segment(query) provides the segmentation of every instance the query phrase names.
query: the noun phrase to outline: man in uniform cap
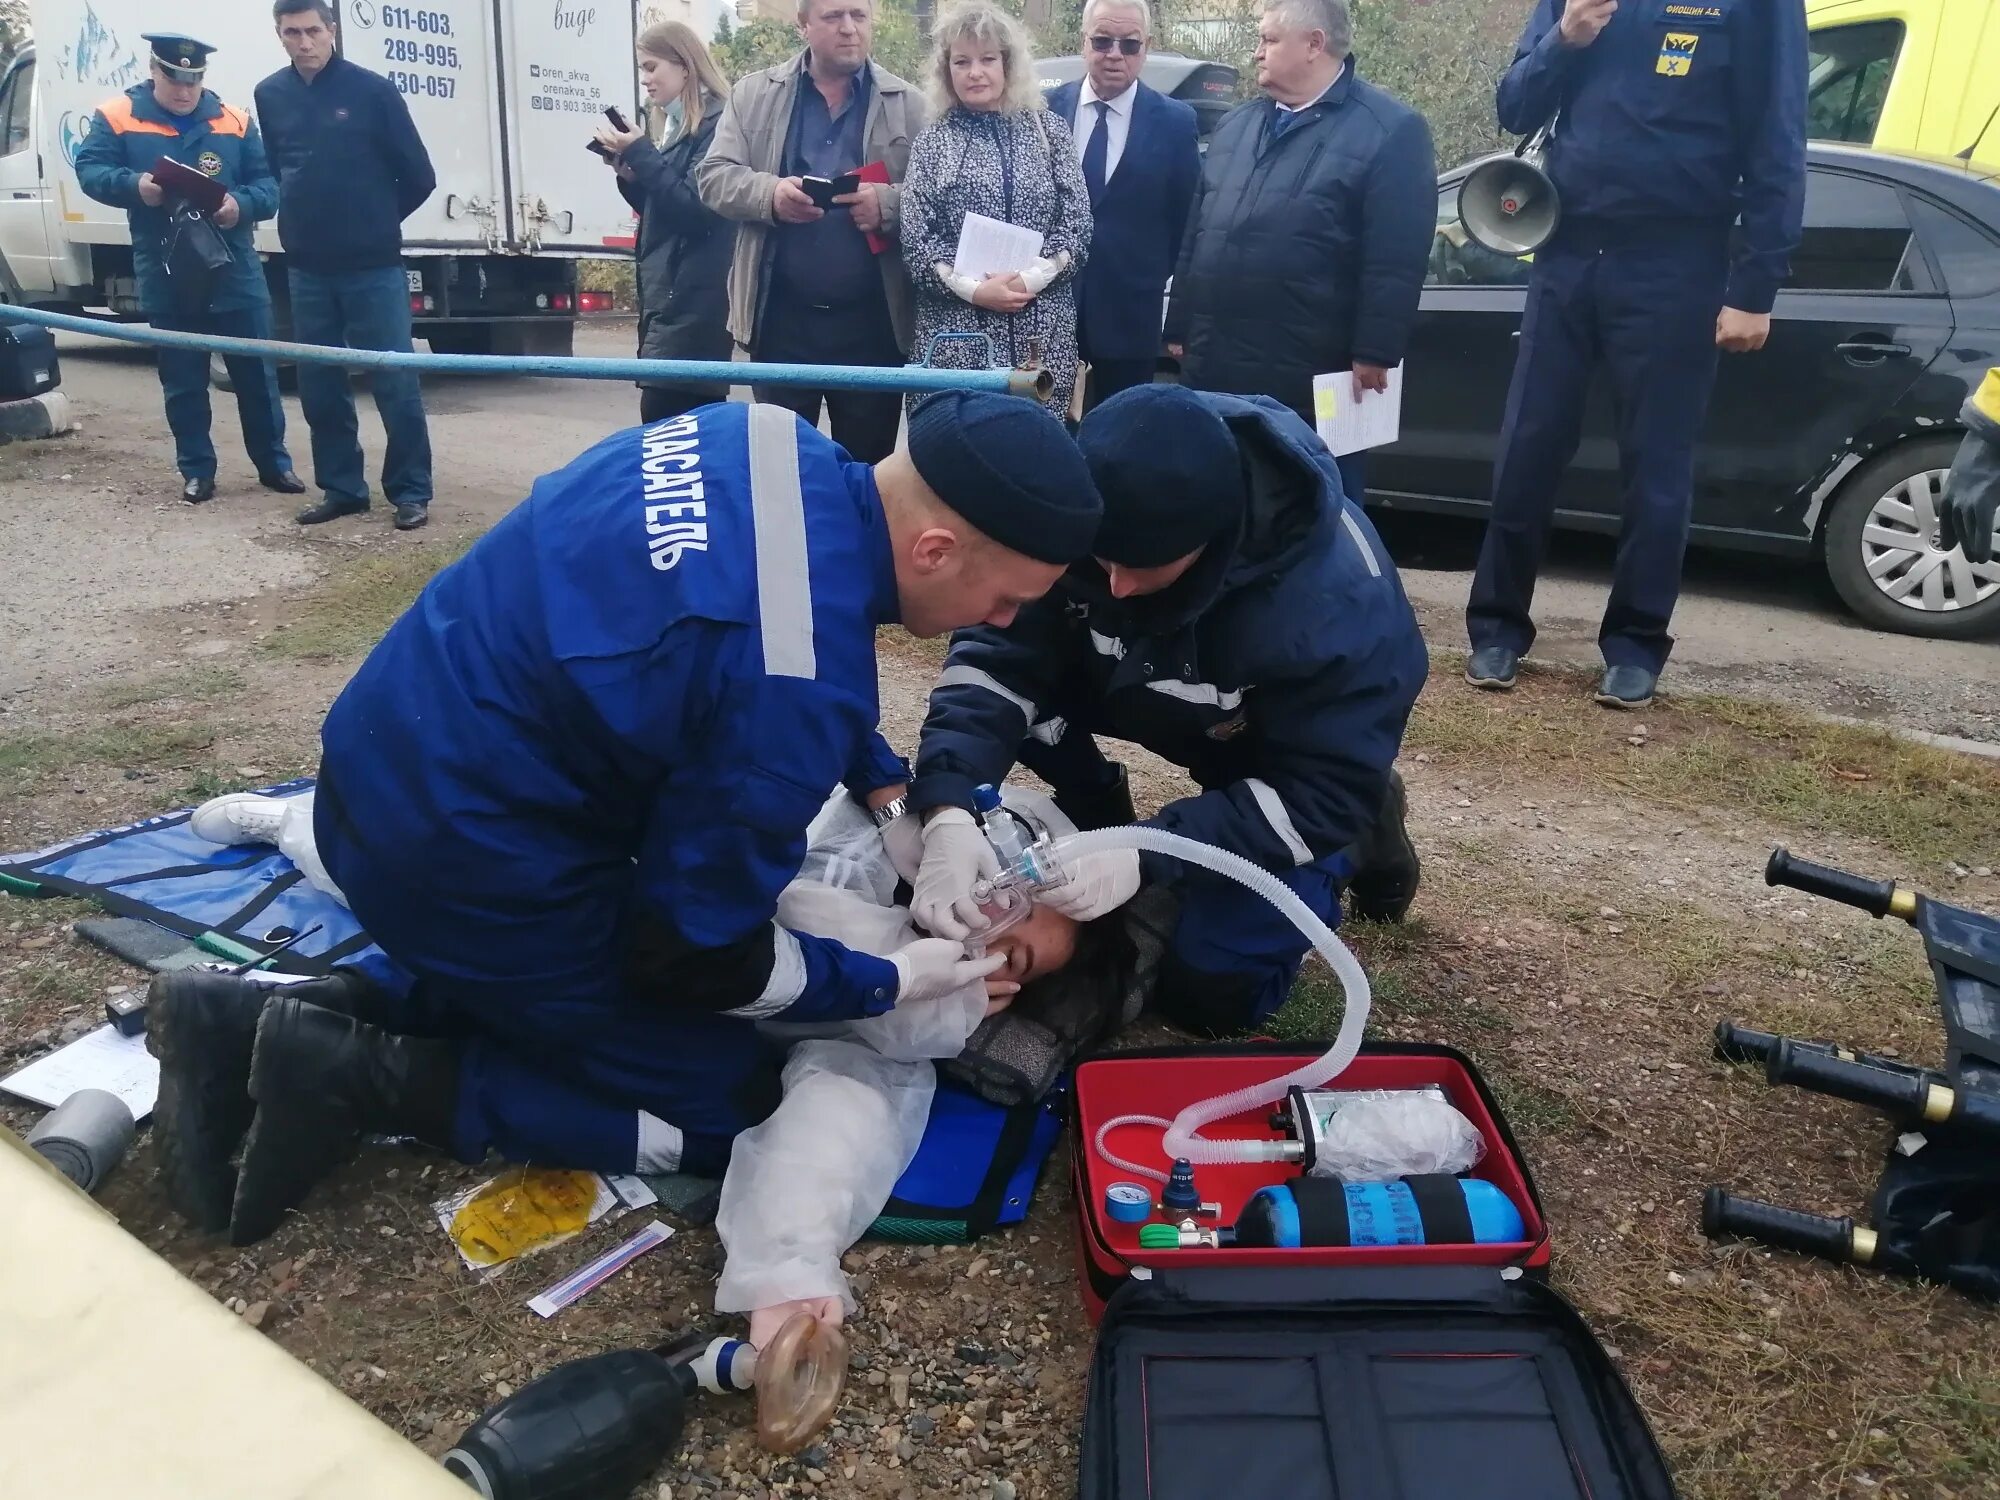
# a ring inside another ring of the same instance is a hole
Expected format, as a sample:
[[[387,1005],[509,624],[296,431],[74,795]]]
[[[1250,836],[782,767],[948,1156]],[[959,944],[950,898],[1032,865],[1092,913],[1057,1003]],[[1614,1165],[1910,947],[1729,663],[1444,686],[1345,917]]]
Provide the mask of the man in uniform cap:
[[[486,1153],[613,1172],[685,1170],[720,1176],[735,1134],[765,1117],[780,1098],[780,1054],[755,1023],[854,1019],[937,998],[993,972],[1002,957],[971,960],[958,940],[922,939],[885,960],[773,925],[777,894],[799,871],[807,826],[840,784],[886,825],[901,814],[906,768],[877,735],[875,630],[892,621],[923,637],[979,622],[1002,627],[1090,549],[1101,508],[1087,465],[1060,422],[1031,400],[950,392],[915,409],[904,445],[871,470],[782,407],[723,403],[612,436],[552,476],[431,585],[375,648],[326,717],[314,826],[319,857],[368,933],[416,979],[410,995],[395,999],[345,976],[267,994],[229,976],[191,974],[155,985],[148,1042],[163,1063],[157,1122],[173,1201],[195,1222],[246,1243],[262,1238],[365,1133],[407,1134],[476,1162]],[[242,839],[268,838],[265,798],[238,802]],[[244,1153],[232,1195],[231,1153],[241,1139]]]
[[[271,299],[253,239],[255,224],[277,212],[277,188],[255,122],[202,86],[211,45],[179,34],[144,34],[151,47],[151,78],[98,106],[75,161],[79,184],[88,197],[127,210],[141,313],[162,329],[269,339],[272,329]],[[181,498],[193,504],[208,500],[215,492],[216,454],[210,437],[209,356],[203,351],[162,348],[158,367],[181,480]],[[235,387],[246,449],[263,486],[287,495],[304,492],[284,443],[284,419],[273,368],[266,360],[231,355],[224,360]],[[208,209],[154,176],[163,157],[209,178],[225,189],[217,206]]]
[[[927,822],[912,914],[931,933],[968,938],[986,924],[968,892],[996,863],[969,810],[974,786],[999,783],[1017,760],[1051,785],[1059,806],[1084,829],[1131,822],[1135,812],[1123,769],[1105,758],[1095,736],[1132,741],[1187,769],[1200,791],[1168,803],[1145,822],[1236,853],[1277,874],[1331,926],[1339,923],[1342,891],[1351,885],[1357,914],[1400,919],[1417,892],[1419,864],[1404,827],[1405,795],[1392,767],[1428,665],[1424,645],[1395,568],[1361,508],[1343,495],[1336,463],[1301,419],[1274,400],[1143,384],[1112,397],[1084,418],[1077,436],[1105,506],[1091,555],[1012,622],[984,622],[956,633],[922,733],[911,800]],[[1216,1035],[1258,1024],[1286,1000],[1307,946],[1305,936],[1255,892],[1169,858],[1126,850],[1085,857],[1068,883],[1039,898],[1078,920],[1095,919],[1134,895],[1144,877],[1178,889],[1180,914],[1154,999],[1172,1021]]]

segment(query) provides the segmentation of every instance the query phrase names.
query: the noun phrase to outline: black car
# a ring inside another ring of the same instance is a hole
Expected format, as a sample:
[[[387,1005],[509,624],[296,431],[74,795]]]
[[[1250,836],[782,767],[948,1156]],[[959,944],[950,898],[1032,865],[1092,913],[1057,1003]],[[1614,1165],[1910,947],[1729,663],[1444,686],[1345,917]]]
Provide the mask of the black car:
[[[1151,51],[1141,71],[1140,81],[1165,95],[1193,106],[1203,144],[1218,122],[1238,102],[1238,69],[1227,64],[1160,51]],[[1085,73],[1085,58],[1076,55],[1038,59],[1035,64],[1038,86],[1045,90],[1079,79]]]
[[[1804,237],[1761,353],[1723,356],[1695,471],[1694,543],[1818,561],[1849,608],[1880,629],[1966,639],[2000,628],[2000,562],[1979,567],[1936,548],[1936,499],[1959,440],[1959,411],[1968,393],[2000,358],[2000,177],[1962,162],[1815,143],[1809,148]],[[1440,178],[1437,238],[1406,367],[1401,441],[1370,456],[1370,503],[1383,508],[1483,515],[1523,308],[1528,262],[1488,253],[1466,237],[1458,218],[1458,187],[1473,162]],[[1619,525],[1620,483],[1613,405],[1602,381],[1593,391],[1578,455],[1561,489],[1557,525],[1612,533]]]

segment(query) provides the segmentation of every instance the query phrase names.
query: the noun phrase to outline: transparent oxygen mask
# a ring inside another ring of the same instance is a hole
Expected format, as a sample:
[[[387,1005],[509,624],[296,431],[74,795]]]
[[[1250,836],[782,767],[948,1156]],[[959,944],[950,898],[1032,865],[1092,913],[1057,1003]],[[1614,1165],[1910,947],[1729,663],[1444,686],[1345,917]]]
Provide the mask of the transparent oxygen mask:
[[[976,882],[970,894],[990,925],[975,934],[969,945],[975,956],[983,955],[991,940],[1027,919],[1039,894],[1068,882],[1068,870],[1056,856],[1053,842],[1046,836],[1021,849],[1011,863],[1005,865],[995,876]]]
[[[757,1401],[757,1434],[759,1443],[770,1452],[789,1455],[802,1451],[833,1418],[845,1383],[851,1351],[841,1328],[803,1312],[792,1317],[757,1357],[754,1378]]]

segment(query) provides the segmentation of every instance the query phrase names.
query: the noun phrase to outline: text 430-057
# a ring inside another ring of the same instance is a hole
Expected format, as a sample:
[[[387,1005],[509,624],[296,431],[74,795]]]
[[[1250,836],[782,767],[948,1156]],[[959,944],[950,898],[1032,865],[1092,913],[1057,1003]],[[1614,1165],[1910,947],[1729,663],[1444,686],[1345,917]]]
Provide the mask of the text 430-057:
[[[457,79],[451,77],[433,74],[421,74],[392,70],[386,75],[391,84],[406,95],[448,99],[455,97]]]
[[[389,5],[381,8],[381,24],[384,29],[412,31],[427,35],[446,37],[454,35],[450,16],[444,13],[401,6]]]

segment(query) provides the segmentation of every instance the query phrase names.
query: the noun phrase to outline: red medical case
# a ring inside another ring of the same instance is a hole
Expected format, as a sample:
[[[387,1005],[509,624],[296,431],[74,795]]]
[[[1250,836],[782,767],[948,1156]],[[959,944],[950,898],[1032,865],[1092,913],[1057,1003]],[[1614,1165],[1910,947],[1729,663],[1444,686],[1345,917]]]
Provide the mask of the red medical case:
[[[1483,1135],[1486,1151],[1472,1173],[1504,1191],[1521,1215],[1525,1237],[1516,1242],[1375,1247],[1141,1249],[1139,1228],[1105,1214],[1105,1188],[1134,1174],[1099,1157],[1095,1137],[1102,1122],[1128,1113],[1171,1117],[1187,1105],[1291,1072],[1319,1053],[1295,1044],[1257,1043],[1102,1054],[1075,1069],[1072,1145],[1081,1294],[1097,1331],[1079,1457],[1078,1500],[1212,1500],[1221,1495],[1279,1495],[1301,1500],[1672,1500],[1676,1492],[1665,1460],[1620,1373],[1575,1309],[1547,1284],[1550,1229],[1531,1177],[1495,1097],[1469,1058],[1446,1046],[1369,1045],[1331,1087],[1353,1089],[1438,1086]],[[1201,1225],[1230,1225],[1255,1191],[1298,1175],[1293,1163],[1196,1166],[1196,1191],[1222,1211]],[[1118,1156],[1166,1170],[1157,1126],[1116,1130],[1106,1144]],[[1206,1133],[1216,1138],[1279,1138],[1269,1106],[1215,1123]]]

